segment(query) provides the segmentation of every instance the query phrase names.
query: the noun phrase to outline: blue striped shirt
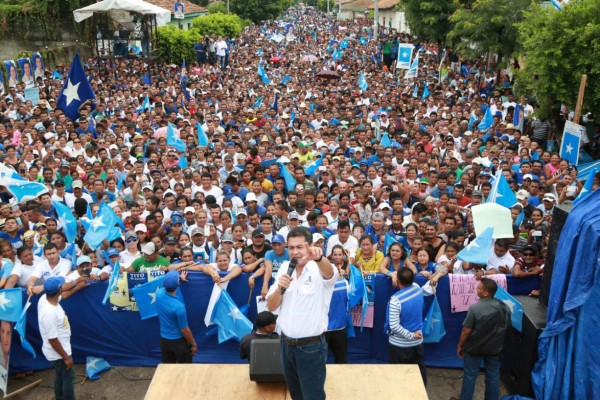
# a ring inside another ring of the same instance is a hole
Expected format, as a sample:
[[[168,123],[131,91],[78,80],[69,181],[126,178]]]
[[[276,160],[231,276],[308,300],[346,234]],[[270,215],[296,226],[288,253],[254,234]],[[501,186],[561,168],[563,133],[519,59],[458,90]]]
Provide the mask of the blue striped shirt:
[[[413,347],[421,344],[423,339],[415,339],[413,332],[422,330],[423,326],[423,314],[424,298],[422,290],[415,282],[413,285],[402,289],[397,292],[390,298],[386,317],[387,321],[389,338],[389,343],[398,347]]]

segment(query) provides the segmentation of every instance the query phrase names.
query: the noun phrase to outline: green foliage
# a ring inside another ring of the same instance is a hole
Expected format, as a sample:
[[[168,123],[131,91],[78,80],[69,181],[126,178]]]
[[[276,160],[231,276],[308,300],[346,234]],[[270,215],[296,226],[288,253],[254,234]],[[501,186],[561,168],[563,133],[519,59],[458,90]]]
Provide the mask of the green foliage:
[[[448,37],[457,51],[466,58],[474,58],[489,52],[498,53],[501,59],[503,56],[510,57],[516,49],[517,37],[516,23],[522,20],[524,10],[528,9],[530,5],[530,0],[506,0],[502,1],[492,0],[475,0],[458,8],[450,17],[450,21],[453,25]]]
[[[402,3],[406,18],[408,24],[411,32],[424,40],[439,43],[444,43],[451,26],[448,19],[456,7],[452,0],[429,0],[425,1],[417,0],[404,0]]]
[[[194,29],[201,36],[214,34],[220,36],[238,37],[240,34],[244,26],[243,22],[238,15],[217,13],[218,14],[211,14],[195,18],[192,23]]]
[[[230,11],[238,15],[243,19],[248,19],[256,23],[278,17],[282,10],[286,9],[292,4],[292,0],[230,0]]]
[[[545,8],[534,4],[531,9],[525,13],[523,21],[518,26],[519,40],[525,54],[525,66],[517,74],[517,95],[532,94],[537,97],[540,107],[540,115],[547,116],[558,109],[562,103],[569,105],[574,109],[577,98],[581,75],[587,73],[587,86],[585,92],[583,111],[593,110],[597,113],[600,108],[600,29],[600,0],[583,0],[572,2],[560,12],[552,8]]]
[[[184,59],[188,61],[188,63],[196,59],[193,47],[201,36],[196,29],[188,30],[181,30],[174,26],[168,25],[158,29],[158,56],[162,59],[169,63],[180,65]]]
[[[210,14],[214,14],[218,13],[227,14],[227,7],[225,3],[221,2],[215,2],[207,7],[208,10]]]

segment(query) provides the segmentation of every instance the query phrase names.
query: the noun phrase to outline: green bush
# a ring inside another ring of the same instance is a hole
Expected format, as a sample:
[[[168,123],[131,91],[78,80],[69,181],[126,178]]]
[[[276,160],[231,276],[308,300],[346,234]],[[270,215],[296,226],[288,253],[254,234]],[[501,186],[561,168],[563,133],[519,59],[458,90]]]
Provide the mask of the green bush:
[[[227,14],[217,13],[198,17],[193,20],[193,29],[202,36],[207,35],[238,37],[242,31],[244,26],[242,21],[239,16],[232,14]]]
[[[221,2],[216,2],[207,7],[208,10],[210,14],[215,14],[219,13],[223,14],[227,14],[227,5]]]
[[[167,25],[158,29],[158,56],[169,63],[181,64],[184,59],[189,63],[195,60],[196,58],[193,47],[197,42],[200,37],[198,31],[194,29],[190,30],[182,30],[177,27],[171,25]]]

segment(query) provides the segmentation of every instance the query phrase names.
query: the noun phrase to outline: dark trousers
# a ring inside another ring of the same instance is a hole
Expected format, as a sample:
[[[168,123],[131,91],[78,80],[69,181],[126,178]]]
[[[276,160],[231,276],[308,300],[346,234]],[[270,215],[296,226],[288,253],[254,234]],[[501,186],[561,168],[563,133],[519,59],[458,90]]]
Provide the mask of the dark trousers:
[[[161,350],[162,359],[162,363],[192,363],[192,355],[190,347],[185,339],[183,338],[172,340],[161,338],[160,346]]]
[[[288,345],[282,336],[280,343],[281,359],[286,383],[291,396],[293,400],[323,400],[326,398],[324,387],[326,376],[327,345],[323,335],[320,340],[312,343],[300,346],[294,346]]]
[[[345,327],[344,329],[332,331],[327,331],[325,334],[326,342],[328,347],[332,352],[334,356],[334,360],[335,364],[347,364],[347,330]]]
[[[60,360],[50,361],[53,365],[55,372],[54,391],[56,400],[75,400],[75,390],[74,392],[75,374],[74,367],[67,369],[65,362],[61,359]]]
[[[422,344],[415,346],[406,348],[394,346],[388,343],[389,353],[389,360],[391,364],[418,364],[422,377],[425,386],[427,385],[427,381],[426,368],[424,362],[424,348]]]

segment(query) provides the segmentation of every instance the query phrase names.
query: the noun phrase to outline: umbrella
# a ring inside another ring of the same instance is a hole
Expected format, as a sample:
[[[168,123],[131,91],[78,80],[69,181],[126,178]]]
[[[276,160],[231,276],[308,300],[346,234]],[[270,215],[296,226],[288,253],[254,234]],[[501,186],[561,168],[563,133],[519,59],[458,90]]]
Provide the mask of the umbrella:
[[[339,79],[341,78],[339,74],[338,75],[335,71],[329,70],[325,70],[316,74],[316,77],[326,79]]]
[[[304,56],[302,60],[304,61],[308,61],[313,62],[318,60],[318,58],[314,55],[311,54],[309,55]]]
[[[163,127],[157,128],[153,135],[154,139],[158,140],[158,139],[167,137],[167,133],[168,127],[167,126]],[[179,132],[179,130],[175,128],[173,130],[176,135],[178,136]]]
[[[281,60],[281,58],[276,56],[272,57],[271,57],[269,61],[272,63],[279,63]]]
[[[494,239],[503,238],[513,238],[512,224],[513,225],[510,209],[504,207],[495,203],[486,203],[477,206],[473,206],[471,210],[472,210],[475,233],[479,236],[487,228],[494,227],[493,236]]]

